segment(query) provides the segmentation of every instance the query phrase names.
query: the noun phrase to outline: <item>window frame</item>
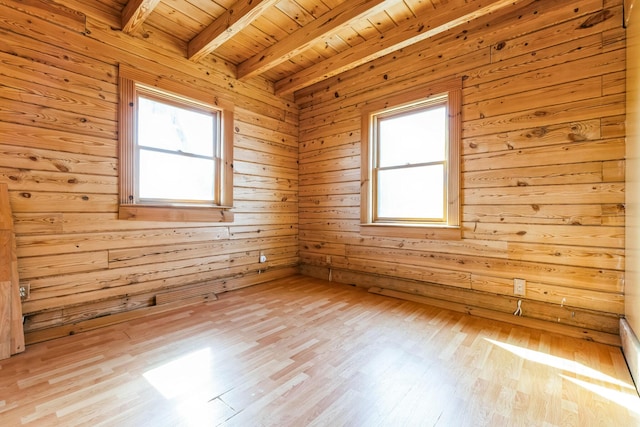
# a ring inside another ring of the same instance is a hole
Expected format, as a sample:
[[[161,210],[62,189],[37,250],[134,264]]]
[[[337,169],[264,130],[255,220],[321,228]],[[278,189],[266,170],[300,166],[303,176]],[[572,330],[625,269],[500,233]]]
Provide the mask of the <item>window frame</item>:
[[[361,172],[361,234],[381,236],[438,239],[461,239],[460,218],[460,162],[462,83],[461,78],[448,81],[420,86],[407,92],[392,96],[384,100],[371,102],[362,109],[361,140],[361,157],[362,161]],[[375,221],[376,209],[375,203],[376,179],[376,158],[379,147],[377,139],[377,117],[391,117],[395,112],[402,113],[418,110],[429,104],[433,105],[446,96],[448,123],[448,140],[446,150],[445,192],[446,198],[445,213],[446,221],[423,222],[407,219],[399,221]]]
[[[175,83],[143,71],[121,64],[119,70],[119,204],[118,219],[159,221],[208,222],[228,222],[233,220],[233,214],[229,211],[233,206],[233,105],[201,91]],[[137,149],[136,137],[137,108],[136,104],[139,94],[177,107],[207,111],[215,111],[219,118],[219,136],[216,156],[214,187],[216,204],[206,203],[190,203],[165,201],[143,202],[138,201],[136,193],[138,175],[137,164]]]

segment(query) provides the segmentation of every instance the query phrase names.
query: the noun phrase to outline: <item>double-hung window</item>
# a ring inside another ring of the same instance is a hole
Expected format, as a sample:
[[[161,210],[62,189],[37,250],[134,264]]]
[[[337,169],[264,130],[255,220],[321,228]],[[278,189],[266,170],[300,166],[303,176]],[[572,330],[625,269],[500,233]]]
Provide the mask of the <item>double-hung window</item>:
[[[366,232],[384,231],[393,234],[390,227],[395,227],[403,235],[411,234],[411,228],[416,229],[415,236],[424,236],[426,227],[430,227],[429,236],[438,238],[437,228],[449,230],[448,237],[455,235],[449,232],[459,227],[459,196],[460,91],[459,81],[437,86],[417,89],[408,94],[402,94],[372,105],[363,112],[363,142],[362,229]],[[445,231],[441,236],[448,236]]]
[[[120,72],[121,95],[120,162],[120,218],[131,219],[192,221],[228,221],[231,215],[226,211],[232,204],[231,138],[232,110],[223,108],[198,93],[178,94],[164,89],[144,82],[150,78],[144,73],[135,72],[121,65]]]

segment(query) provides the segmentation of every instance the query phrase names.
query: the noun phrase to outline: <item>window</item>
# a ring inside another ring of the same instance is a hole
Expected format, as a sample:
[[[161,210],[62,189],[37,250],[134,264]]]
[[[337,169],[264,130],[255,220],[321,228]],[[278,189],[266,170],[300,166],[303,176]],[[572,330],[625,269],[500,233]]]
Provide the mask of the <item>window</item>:
[[[361,230],[365,233],[399,235],[414,237],[452,238],[459,237],[459,164],[461,89],[460,81],[435,86],[425,87],[373,104],[363,112],[362,193],[362,225]]]
[[[218,222],[231,220],[232,216],[228,211],[232,204],[232,134],[233,114],[230,106],[223,107],[212,97],[203,96],[203,93],[183,88],[180,95],[156,84],[161,80],[121,65],[120,70],[120,201],[119,218],[124,219]]]

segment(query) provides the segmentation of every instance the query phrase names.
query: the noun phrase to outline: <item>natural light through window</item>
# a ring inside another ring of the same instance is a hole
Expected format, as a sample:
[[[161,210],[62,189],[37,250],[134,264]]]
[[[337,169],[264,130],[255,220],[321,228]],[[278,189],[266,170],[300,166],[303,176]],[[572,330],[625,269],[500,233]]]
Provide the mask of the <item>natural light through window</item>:
[[[215,196],[216,155],[219,137],[218,114],[214,112],[206,112],[176,106],[143,96],[138,96],[138,109],[137,144],[139,167],[138,182],[138,193],[140,201],[204,202],[217,203]]]
[[[196,395],[204,388],[210,388],[212,359],[210,348],[206,348],[201,350],[194,352],[144,373],[145,379],[158,391],[167,399],[172,399],[180,396],[189,394]]]
[[[583,377],[584,379],[573,378],[565,374],[557,374],[561,377],[602,397],[637,413],[640,413],[640,399],[637,394],[634,386],[612,377],[578,362],[521,347],[491,339],[485,338],[485,340],[523,359],[537,363],[575,375]],[[604,386],[593,382],[608,383],[612,388]]]
[[[445,191],[446,147],[447,127],[446,106],[443,102],[403,113],[382,117],[377,120],[378,130],[378,150],[375,180],[377,184],[375,221],[404,220],[435,221],[440,222],[444,221],[445,209]]]
[[[407,110],[389,114],[375,115],[377,151],[374,174],[375,200],[374,221],[404,221],[445,222],[446,188],[447,183],[445,178],[448,126],[446,110],[446,97],[440,97],[424,105],[410,106]]]
[[[622,406],[640,415],[640,397],[635,393],[627,393],[612,389],[596,384],[565,375],[559,375],[564,379],[591,392],[596,394],[603,398]]]
[[[401,226],[406,231],[411,227],[422,227],[459,228],[459,163],[461,90],[459,80],[432,87],[422,87],[408,93],[401,94],[371,104],[363,110],[362,120],[363,146],[362,160],[361,217],[363,226],[387,226]]]
[[[121,64],[119,68],[119,203],[118,218],[132,220],[208,222],[233,222],[233,141],[234,105],[228,101],[220,98],[214,92],[159,78],[149,73]]]

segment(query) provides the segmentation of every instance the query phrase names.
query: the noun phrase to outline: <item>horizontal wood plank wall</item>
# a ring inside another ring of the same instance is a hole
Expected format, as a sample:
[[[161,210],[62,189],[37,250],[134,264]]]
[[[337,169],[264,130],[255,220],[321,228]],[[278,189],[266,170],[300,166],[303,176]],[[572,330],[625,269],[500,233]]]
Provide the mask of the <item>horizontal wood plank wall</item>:
[[[298,107],[290,100],[274,96],[272,84],[260,78],[241,83],[228,76],[236,74],[231,65],[210,57],[196,64],[184,58],[183,47],[169,36],[148,26],[134,38],[119,31],[119,2],[104,3],[75,0],[64,1],[65,7],[47,7],[47,2],[17,2],[0,1],[0,129],[0,182],[8,183],[15,224],[20,280],[30,283],[31,296],[23,305],[28,343],[83,329],[76,323],[98,319],[116,319],[118,315],[154,305],[156,295],[170,291],[170,296],[178,300],[253,284],[294,273],[298,264]],[[234,167],[235,220],[228,224],[146,222],[118,220],[117,131],[117,72],[120,62],[156,74],[161,78],[214,94],[235,104]],[[267,263],[258,263],[260,253],[267,256]]]
[[[523,2],[523,9],[506,16],[485,18],[388,56],[297,93],[296,100],[300,106],[300,237],[301,271],[306,274],[369,287],[378,287],[423,296],[471,312],[480,312],[500,318],[515,311],[518,298],[522,300],[524,317],[515,321],[540,327],[540,320],[553,322],[553,328],[590,338],[619,344],[618,318],[624,313],[623,287],[624,277],[625,32],[622,26],[622,0],[583,0],[576,2],[551,0],[542,2]],[[447,241],[368,236],[360,234],[360,115],[363,105],[420,85],[452,77],[463,78],[462,205],[462,241]],[[513,296],[513,278],[527,279],[527,291],[524,299]]]

